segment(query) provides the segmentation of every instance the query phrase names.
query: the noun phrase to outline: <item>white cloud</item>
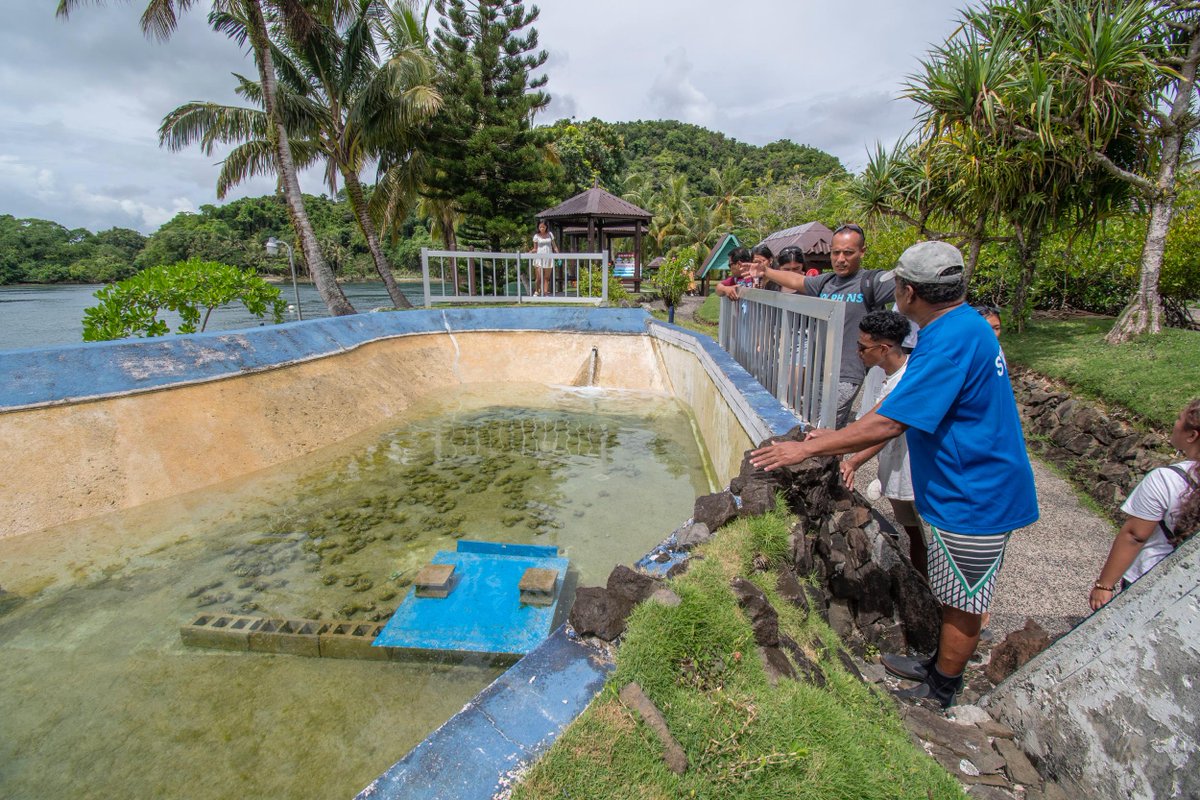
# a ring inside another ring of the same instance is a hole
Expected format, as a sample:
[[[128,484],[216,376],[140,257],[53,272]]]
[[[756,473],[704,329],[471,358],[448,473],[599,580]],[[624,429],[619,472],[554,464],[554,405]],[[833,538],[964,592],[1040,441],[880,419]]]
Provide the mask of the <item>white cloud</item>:
[[[709,0],[608,0],[601,13],[575,0],[541,0],[537,30],[550,58],[543,69],[553,103],[538,122],[569,116],[613,121],[669,117],[704,125],[758,145],[785,137],[832,152],[851,168],[862,165],[867,147],[877,139],[889,145],[912,127],[912,104],[896,99],[905,75],[916,70],[918,56],[951,32],[962,0],[935,0],[903,6],[887,0],[848,0],[842,3],[799,3],[794,0],[742,0],[736,8]],[[176,212],[215,202],[216,157],[205,157],[195,149],[173,154],[157,147],[157,128],[164,114],[190,99],[235,102],[231,72],[255,75],[253,61],[229,39],[207,28],[205,3],[193,4],[167,44],[146,40],[137,22],[145,3],[78,4],[68,20],[57,19],[48,0],[7,0],[0,46],[0,213],[56,220],[64,225],[99,230],[116,224],[149,232]],[[232,197],[272,192],[274,179],[258,178],[239,188]],[[320,176],[316,173],[301,176],[305,191],[323,192]]]
[[[151,230],[157,228],[181,212],[194,212],[198,209],[189,198],[181,197],[173,198],[168,207],[126,197],[116,197],[92,191],[85,184],[76,184],[72,186],[66,201],[99,216],[121,214],[134,222],[129,226],[143,230]]]
[[[677,47],[664,57],[665,69],[658,74],[648,92],[648,97],[655,111],[655,117],[679,120],[705,126],[711,125],[716,115],[717,107],[691,80],[692,65],[683,47]]]

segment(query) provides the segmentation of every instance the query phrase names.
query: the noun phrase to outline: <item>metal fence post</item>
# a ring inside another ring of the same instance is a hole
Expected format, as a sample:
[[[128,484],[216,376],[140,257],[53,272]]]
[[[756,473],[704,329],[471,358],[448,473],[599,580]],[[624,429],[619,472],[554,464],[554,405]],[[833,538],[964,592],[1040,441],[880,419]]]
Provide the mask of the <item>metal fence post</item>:
[[[421,248],[422,280],[423,278],[424,304],[425,308],[432,308],[432,303],[429,269],[429,252],[428,248]]]

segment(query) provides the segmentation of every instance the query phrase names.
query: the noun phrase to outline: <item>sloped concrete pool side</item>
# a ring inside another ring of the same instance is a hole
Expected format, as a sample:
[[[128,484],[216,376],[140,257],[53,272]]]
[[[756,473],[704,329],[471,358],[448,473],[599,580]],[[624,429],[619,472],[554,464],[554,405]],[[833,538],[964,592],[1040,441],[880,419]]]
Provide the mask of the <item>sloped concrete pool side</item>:
[[[602,387],[676,395],[693,409],[719,481],[737,471],[743,450],[765,431],[786,427],[791,417],[712,343],[655,321],[642,310],[535,308],[527,309],[459,309],[359,315],[231,332],[0,352],[0,437],[9,444],[10,468],[0,475],[0,536],[18,535],[180,494],[283,463],[402,416],[419,399],[472,383],[517,382],[570,385],[597,352]]]

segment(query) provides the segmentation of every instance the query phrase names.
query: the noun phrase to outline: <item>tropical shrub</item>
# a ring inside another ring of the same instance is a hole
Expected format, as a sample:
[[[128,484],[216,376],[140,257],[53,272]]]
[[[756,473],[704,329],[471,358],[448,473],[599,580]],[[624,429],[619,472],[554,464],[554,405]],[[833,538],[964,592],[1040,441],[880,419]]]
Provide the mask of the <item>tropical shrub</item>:
[[[692,283],[695,260],[695,252],[693,248],[684,248],[665,258],[662,264],[651,278],[649,282],[652,288],[656,291],[667,307],[673,309],[688,290]]]
[[[193,260],[151,267],[130,278],[104,287],[95,293],[99,305],[84,309],[84,341],[100,341],[131,337],[149,337],[165,335],[171,332],[166,322],[157,318],[160,311],[166,310],[178,313],[182,321],[175,333],[193,333],[204,330],[214,308],[238,301],[254,316],[261,318],[270,313],[275,323],[281,323],[286,306],[277,288],[269,284],[252,271],[245,271],[231,265]]]

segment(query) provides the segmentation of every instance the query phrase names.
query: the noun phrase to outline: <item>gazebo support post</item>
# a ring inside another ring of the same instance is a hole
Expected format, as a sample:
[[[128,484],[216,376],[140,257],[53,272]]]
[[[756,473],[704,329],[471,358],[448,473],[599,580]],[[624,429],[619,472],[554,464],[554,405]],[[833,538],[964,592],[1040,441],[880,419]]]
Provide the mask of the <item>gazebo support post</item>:
[[[634,257],[635,261],[634,280],[634,288],[635,292],[640,292],[641,273],[642,265],[642,240],[641,236],[642,226],[640,222],[635,222],[634,229]]]

